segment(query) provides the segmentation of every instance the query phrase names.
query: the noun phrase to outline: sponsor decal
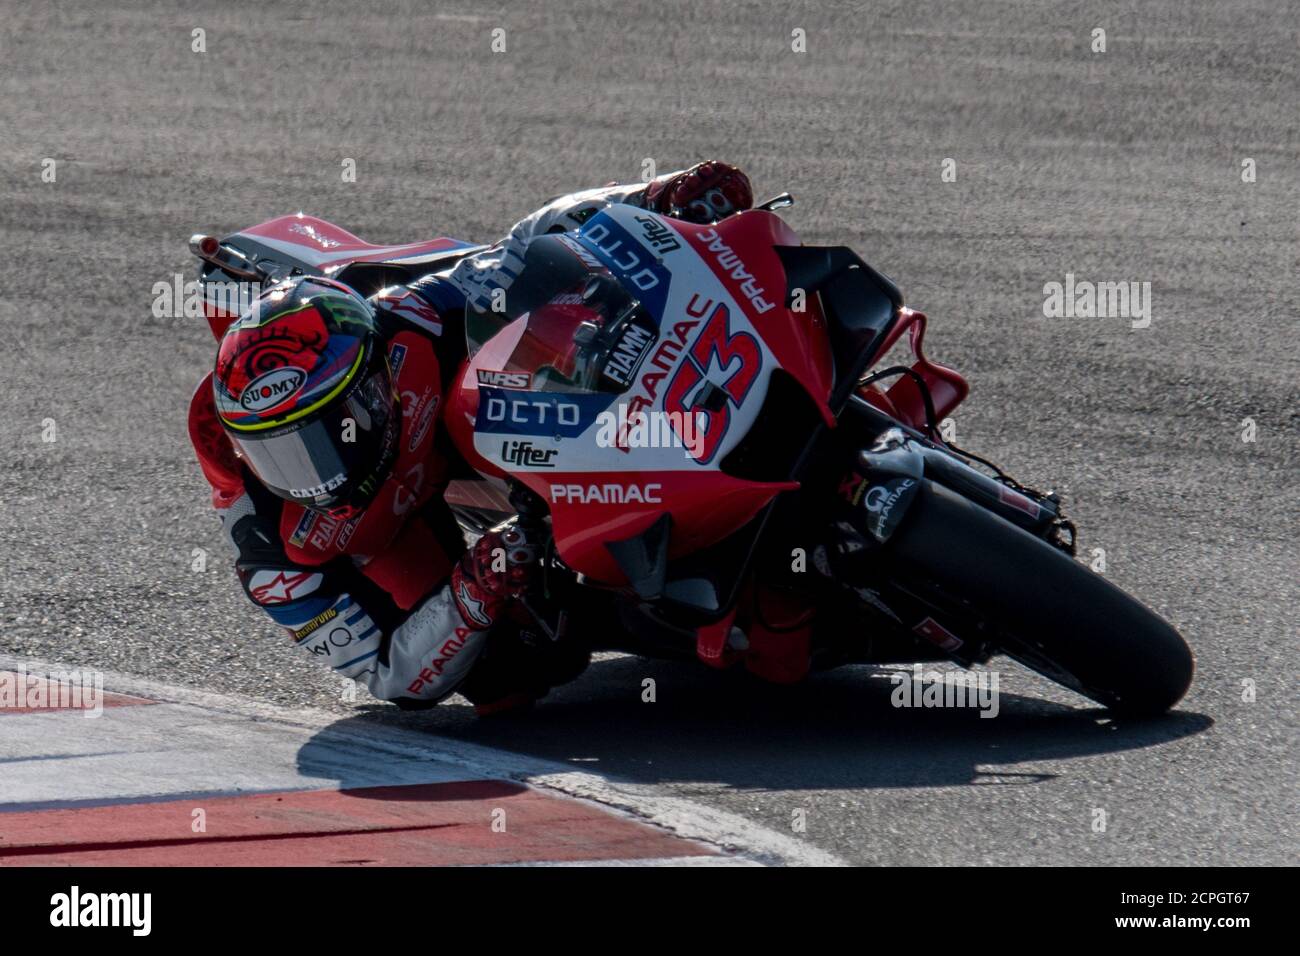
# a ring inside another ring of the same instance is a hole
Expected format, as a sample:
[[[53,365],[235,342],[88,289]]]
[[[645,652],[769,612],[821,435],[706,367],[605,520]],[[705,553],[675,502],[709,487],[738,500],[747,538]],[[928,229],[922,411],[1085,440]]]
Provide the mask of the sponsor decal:
[[[329,656],[336,650],[350,646],[358,639],[358,635],[345,625],[341,624],[332,628],[328,632],[309,644],[303,645],[305,650],[316,656]]]
[[[287,227],[288,232],[304,236],[326,250],[333,249],[341,246],[340,242],[325,235],[309,224],[294,222]]]
[[[249,580],[248,589],[253,600],[260,605],[281,604],[296,600],[315,592],[323,580],[322,575],[311,571],[287,572],[283,570],[271,571],[256,571]]]
[[[666,412],[696,416],[697,430],[693,444],[699,451],[691,455],[702,464],[708,464],[715,456],[730,426],[732,408],[738,408],[744,403],[762,368],[762,351],[757,339],[746,331],[730,332],[728,306],[719,303],[699,333],[669,384],[663,401]]]
[[[660,322],[664,314],[672,274],[664,265],[658,252],[647,247],[612,216],[609,210],[603,210],[585,223],[578,234],[578,241],[599,258],[605,267],[619,279],[641,302],[651,316]],[[632,207],[621,207],[619,215],[625,215]]]
[[[240,394],[239,403],[244,410],[254,413],[259,413],[276,406],[288,400],[302,388],[307,378],[307,373],[302,369],[295,366],[284,366],[261,375],[249,382]]]
[[[662,485],[658,483],[648,483],[643,485],[609,483],[605,484],[551,484],[550,489],[551,502],[556,503],[581,504],[627,504],[662,503]]]
[[[912,628],[913,632],[946,651],[951,652],[962,646],[963,641],[931,617],[927,617]]]
[[[336,546],[339,551],[344,551],[353,534],[360,522],[362,516],[358,516],[348,520],[343,525],[339,531]]]
[[[435,335],[442,335],[443,325],[440,316],[423,298],[407,289],[401,289],[396,291],[386,291],[375,298],[376,303],[388,311],[406,320]]]
[[[655,288],[661,281],[660,276],[649,266],[654,260],[639,243],[635,242],[628,233],[611,222],[603,222],[593,219],[580,233],[583,239],[600,254],[621,277],[642,292]]]
[[[471,633],[469,629],[461,627],[456,629],[453,636],[443,643],[428,667],[423,668],[417,677],[407,688],[409,693],[418,694],[443,674],[447,666],[464,647]]]
[[[411,419],[422,411],[434,391],[431,385],[425,387],[419,395],[412,389],[401,390],[400,395],[402,406],[403,418]]]
[[[358,485],[355,496],[359,499],[369,499],[374,491],[381,481],[381,467],[377,467]],[[387,455],[381,461],[381,463],[387,460]]]
[[[390,346],[389,355],[389,364],[391,375],[395,380],[403,365],[407,355],[407,346],[395,343]]]
[[[647,215],[637,215],[633,217],[640,225],[642,233],[648,243],[660,254],[666,254],[677,250],[682,246],[676,234],[660,219]]]
[[[305,509],[288,541],[290,545],[297,548],[302,548],[315,526],[320,515],[316,512]]]
[[[290,629],[293,642],[298,643],[322,626],[338,616],[338,612],[335,608],[331,607],[316,616],[298,628]]]
[[[658,339],[657,332],[630,321],[622,331],[610,354],[602,373],[605,378],[621,388],[626,388],[630,386],[646,357]]]
[[[869,488],[862,499],[862,505],[867,512],[869,529],[874,537],[882,543],[889,539],[905,512],[908,504],[917,491],[919,485],[914,478],[892,479],[881,485],[874,485]]]
[[[560,399],[555,396],[544,394],[536,398],[502,397],[494,396],[488,398],[486,416],[487,422],[505,422],[522,425],[535,425],[544,428],[549,425],[564,426],[575,426],[581,422],[580,408],[577,403]]]
[[[566,235],[559,235],[560,241],[581,261],[590,269],[603,269],[602,263],[580,243]]]
[[[351,519],[341,524],[339,520],[317,512],[307,511],[289,542],[301,548],[304,543],[298,538],[303,535],[311,547],[318,551],[323,551],[336,541],[341,551],[358,519]],[[310,522],[306,520],[308,515],[312,516]]]
[[[581,305],[586,302],[586,298],[582,294],[575,292],[563,292],[552,297],[547,304],[558,305]]]
[[[400,482],[396,484],[393,494],[392,508],[394,515],[400,516],[406,513],[418,500],[423,483],[424,475],[424,466],[422,462],[416,462],[405,474]]]
[[[485,385],[508,389],[525,390],[531,388],[532,376],[530,372],[513,372],[478,369],[477,374],[477,379],[480,385]]]
[[[471,590],[469,581],[462,575],[457,575],[458,579],[455,593],[457,604],[463,618],[471,625],[479,629],[490,627],[492,621],[486,612],[485,603],[477,594],[477,586]]]
[[[422,408],[411,430],[411,434],[407,448],[408,452],[413,452],[426,436],[440,401],[440,396],[435,394]]]
[[[865,496],[865,506],[868,511],[880,515],[882,520],[887,520],[893,509],[907,489],[915,484],[914,479],[905,479],[895,487],[887,486],[872,486]]]
[[[765,297],[765,292],[737,254],[724,242],[715,228],[696,233],[696,238],[706,245],[723,271],[739,284],[740,291],[750,302],[757,314],[762,314],[772,309],[776,305]]]
[[[346,473],[340,473],[317,486],[305,489],[289,489],[290,495],[295,498],[306,499],[318,497],[334,490],[344,484],[346,480]]]
[[[551,468],[555,467],[552,460],[558,453],[558,449],[546,449],[537,447],[527,440],[503,441],[501,459],[504,464],[522,467]]]
[[[654,349],[648,361],[646,370],[639,380],[636,393],[627,403],[626,421],[633,424],[643,419],[643,414],[655,404],[661,384],[675,367],[684,351],[689,338],[700,323],[696,321],[684,320],[673,324],[668,331],[672,338],[667,338]],[[628,425],[622,425],[616,445],[625,453],[630,446],[628,439]],[[686,311],[698,319],[704,315],[712,300],[707,300],[697,313],[691,310],[698,304],[698,297],[694,297]]]
[[[604,393],[583,394],[508,390],[480,385],[478,412],[475,425],[476,432],[489,434],[542,435],[558,438],[572,438],[580,435],[595,422],[597,415],[615,401],[615,395]]]
[[[1025,513],[1035,520],[1039,519],[1041,512],[1040,506],[1030,498],[1005,486],[1000,486],[999,491],[999,497],[1000,501]]]

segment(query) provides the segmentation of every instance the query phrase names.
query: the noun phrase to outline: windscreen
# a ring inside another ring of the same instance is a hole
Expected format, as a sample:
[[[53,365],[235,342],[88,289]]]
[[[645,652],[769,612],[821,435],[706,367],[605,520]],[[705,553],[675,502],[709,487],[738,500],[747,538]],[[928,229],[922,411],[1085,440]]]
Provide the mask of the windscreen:
[[[492,369],[480,370],[480,383],[506,388],[569,392],[623,392],[631,386],[640,365],[657,340],[657,327],[636,298],[577,240],[567,234],[538,237],[529,244],[521,273],[504,289],[496,290],[487,309],[466,308],[467,347],[471,357],[483,350],[501,353],[491,361]]]

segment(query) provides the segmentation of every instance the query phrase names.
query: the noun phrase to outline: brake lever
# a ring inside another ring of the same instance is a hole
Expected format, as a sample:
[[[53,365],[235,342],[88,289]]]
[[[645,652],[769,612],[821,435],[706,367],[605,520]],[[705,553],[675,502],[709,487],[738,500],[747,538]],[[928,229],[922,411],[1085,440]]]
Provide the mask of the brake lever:
[[[767,200],[754,208],[770,211],[795,205],[795,198],[788,192],[784,192]]]
[[[555,628],[551,628],[543,616],[531,605],[526,597],[520,596],[518,600],[521,606],[525,609],[546,638],[553,643],[560,641],[567,630],[567,613],[563,608],[559,612]]]
[[[517,514],[515,524],[537,543],[549,530],[544,519],[546,507],[541,498],[521,483],[513,483],[508,497]],[[551,627],[545,618],[529,600],[528,595],[521,595],[516,599],[550,642],[557,642],[562,638],[567,628],[567,613],[562,607],[559,611],[555,628]],[[541,570],[545,576],[549,546],[542,549],[544,553],[540,560]]]

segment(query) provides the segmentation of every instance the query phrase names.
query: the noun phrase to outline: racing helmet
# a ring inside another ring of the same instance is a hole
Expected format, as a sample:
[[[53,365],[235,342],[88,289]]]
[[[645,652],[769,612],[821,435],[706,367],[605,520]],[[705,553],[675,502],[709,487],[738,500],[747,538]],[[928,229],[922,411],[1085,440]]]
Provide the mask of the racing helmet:
[[[402,416],[374,309],[358,292],[343,284],[320,276],[298,276],[282,281],[260,295],[245,314],[229,326],[220,343],[213,380],[215,409],[237,452],[259,481],[275,495],[315,510],[346,517],[366,506],[387,478],[395,458]]]

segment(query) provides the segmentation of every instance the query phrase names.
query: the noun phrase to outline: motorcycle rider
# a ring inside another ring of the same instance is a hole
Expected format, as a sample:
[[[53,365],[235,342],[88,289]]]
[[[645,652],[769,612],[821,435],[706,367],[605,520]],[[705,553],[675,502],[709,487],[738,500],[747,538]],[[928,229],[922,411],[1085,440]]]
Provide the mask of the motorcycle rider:
[[[365,297],[322,275],[286,279],[263,293],[221,339],[214,371],[198,386],[189,409],[189,431],[226,536],[236,552],[236,572],[249,598],[288,631],[294,643],[347,678],[365,682],[372,695],[410,708],[430,707],[459,689],[483,715],[525,705],[586,667],[587,653],[532,643],[520,626],[519,601],[535,576],[539,548],[518,525],[487,533],[469,550],[443,496],[458,458],[440,426],[438,410],[464,347],[461,324],[467,301],[484,309],[495,291],[509,287],[534,236],[572,230],[609,203],[628,203],[669,216],[707,224],[753,204],[746,174],[727,164],[708,162],[642,184],[614,185],[559,197],[515,225],[506,239],[449,271]]]

